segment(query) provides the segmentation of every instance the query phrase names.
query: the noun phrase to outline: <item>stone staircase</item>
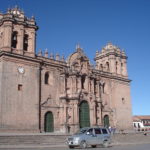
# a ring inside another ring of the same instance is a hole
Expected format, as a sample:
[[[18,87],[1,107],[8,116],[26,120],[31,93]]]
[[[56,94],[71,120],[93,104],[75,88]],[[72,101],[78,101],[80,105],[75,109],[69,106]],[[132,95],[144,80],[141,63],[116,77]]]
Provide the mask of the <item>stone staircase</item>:
[[[15,134],[17,135],[0,135],[0,146],[4,145],[8,146],[6,145],[65,145],[65,141],[68,136],[69,135],[54,135],[38,134],[39,135],[33,134],[30,135],[26,134],[27,135],[23,134],[19,134],[21,135]]]

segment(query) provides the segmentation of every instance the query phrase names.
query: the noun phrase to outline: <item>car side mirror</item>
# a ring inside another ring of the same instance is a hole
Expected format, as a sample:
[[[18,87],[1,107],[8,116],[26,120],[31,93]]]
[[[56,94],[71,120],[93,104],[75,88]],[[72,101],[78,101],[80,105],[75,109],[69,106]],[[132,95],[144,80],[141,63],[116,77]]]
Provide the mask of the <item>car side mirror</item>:
[[[90,135],[90,132],[85,133],[88,135]]]

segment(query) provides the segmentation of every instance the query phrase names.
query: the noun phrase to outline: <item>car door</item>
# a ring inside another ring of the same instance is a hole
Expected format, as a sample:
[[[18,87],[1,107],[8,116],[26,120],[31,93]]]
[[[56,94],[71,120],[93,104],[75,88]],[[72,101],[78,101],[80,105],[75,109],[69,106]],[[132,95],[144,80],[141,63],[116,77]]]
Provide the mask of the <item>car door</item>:
[[[97,136],[96,136],[93,128],[90,128],[87,132],[85,136],[87,137],[85,139],[89,145],[93,145],[96,144],[96,140]]]
[[[96,140],[96,144],[102,144],[103,142],[103,134],[101,129],[99,128],[94,128],[96,137],[97,137]]]
[[[109,140],[110,139],[110,135],[109,131],[105,128],[100,129],[102,130],[103,136],[103,140]]]

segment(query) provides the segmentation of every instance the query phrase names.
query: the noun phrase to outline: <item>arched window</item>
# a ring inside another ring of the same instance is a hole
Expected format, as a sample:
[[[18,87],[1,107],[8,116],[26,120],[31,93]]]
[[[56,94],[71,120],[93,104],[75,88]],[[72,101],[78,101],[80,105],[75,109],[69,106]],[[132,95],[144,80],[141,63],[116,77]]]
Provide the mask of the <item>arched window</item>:
[[[106,68],[108,72],[109,70],[109,62],[106,62]]]
[[[26,33],[24,36],[24,43],[23,48],[26,52],[28,49],[28,35]]]
[[[45,84],[49,84],[49,73],[47,71],[45,74],[45,79],[44,82],[45,80]]]
[[[104,71],[103,70],[103,64],[100,64],[100,70]]]
[[[125,104],[125,98],[122,98],[122,103]]]
[[[11,46],[13,48],[17,48],[17,33],[18,35],[17,31],[15,31],[12,33],[12,37]]]
[[[97,83],[95,78],[94,80],[94,92],[96,95],[97,91]]]
[[[102,92],[105,93],[105,83],[103,83],[102,86]]]
[[[116,74],[118,71],[118,62],[116,62]]]
[[[100,92],[105,93],[105,82],[104,81],[100,81],[99,86],[100,86],[99,89],[100,87]]]
[[[121,63],[121,73],[123,73],[123,63]]]

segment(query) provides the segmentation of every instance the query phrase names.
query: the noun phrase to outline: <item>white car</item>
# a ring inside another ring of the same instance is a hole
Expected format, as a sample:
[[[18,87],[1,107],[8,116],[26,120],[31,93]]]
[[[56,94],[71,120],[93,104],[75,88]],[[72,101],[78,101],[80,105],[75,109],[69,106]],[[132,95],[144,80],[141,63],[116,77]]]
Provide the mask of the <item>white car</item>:
[[[94,148],[98,145],[103,145],[103,147],[108,147],[111,142],[111,136],[109,130],[107,128],[99,127],[86,127],[88,128],[83,128],[78,132],[71,136],[67,138],[67,142],[66,142],[69,148],[79,147],[82,148],[86,148],[88,146],[92,146]]]

